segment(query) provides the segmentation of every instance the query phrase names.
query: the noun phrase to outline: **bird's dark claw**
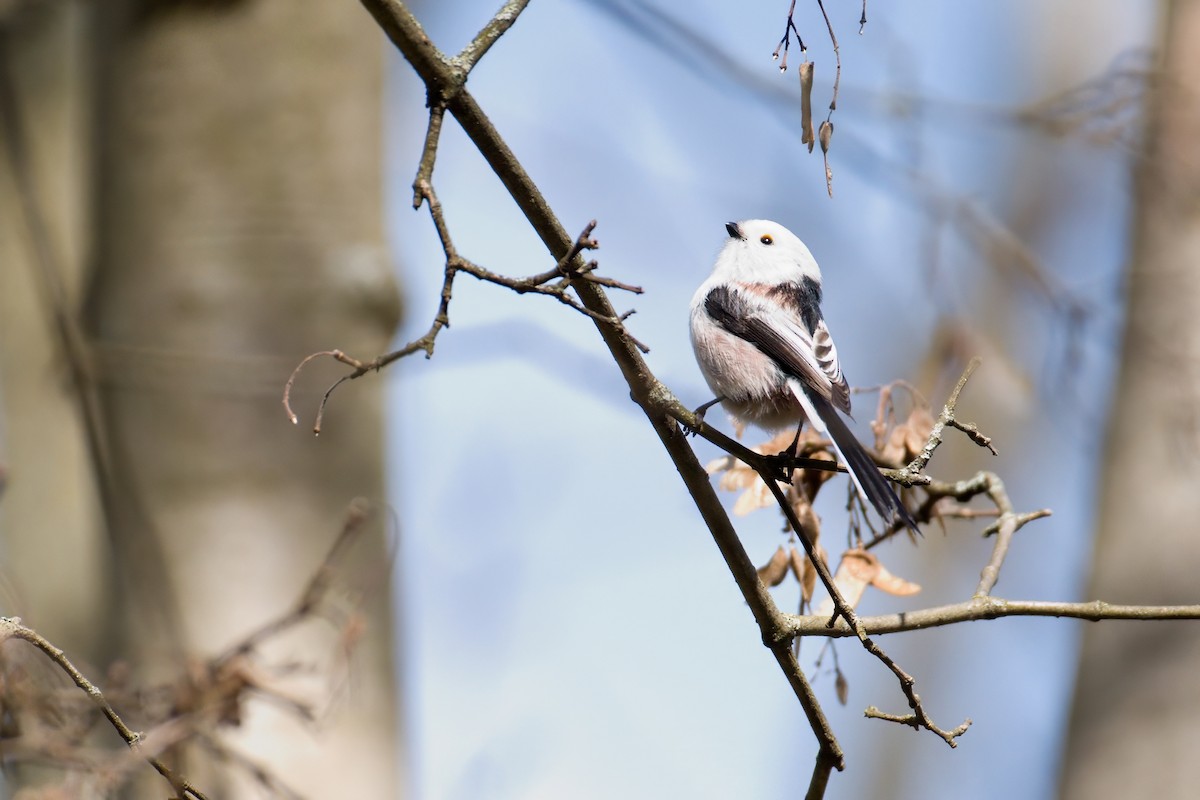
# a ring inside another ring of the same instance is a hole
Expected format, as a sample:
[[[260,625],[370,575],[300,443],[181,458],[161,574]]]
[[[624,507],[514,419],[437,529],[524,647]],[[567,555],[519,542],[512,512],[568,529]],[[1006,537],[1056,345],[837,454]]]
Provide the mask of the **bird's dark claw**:
[[[788,448],[778,454],[778,457],[785,462],[783,470],[787,482],[791,484],[795,467],[792,459],[798,457],[799,451],[798,447],[803,426],[803,421],[797,427],[795,436]]]
[[[705,415],[709,408],[721,402],[724,398],[717,397],[696,408],[693,413],[697,418],[699,422],[703,423]],[[698,429],[684,425],[688,429],[690,434],[694,436],[698,433]]]

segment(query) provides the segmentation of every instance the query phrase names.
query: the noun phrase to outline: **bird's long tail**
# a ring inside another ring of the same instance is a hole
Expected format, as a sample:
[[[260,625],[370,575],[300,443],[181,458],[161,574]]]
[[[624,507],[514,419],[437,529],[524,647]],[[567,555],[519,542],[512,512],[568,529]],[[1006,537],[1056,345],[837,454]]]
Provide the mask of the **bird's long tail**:
[[[863,499],[869,503],[884,521],[890,524],[899,521],[920,536],[916,523],[887,480],[881,475],[875,462],[830,402],[820,395],[811,396],[800,387],[795,387],[794,391],[807,413],[810,423],[819,432],[828,434],[838,455],[848,468],[851,477]]]

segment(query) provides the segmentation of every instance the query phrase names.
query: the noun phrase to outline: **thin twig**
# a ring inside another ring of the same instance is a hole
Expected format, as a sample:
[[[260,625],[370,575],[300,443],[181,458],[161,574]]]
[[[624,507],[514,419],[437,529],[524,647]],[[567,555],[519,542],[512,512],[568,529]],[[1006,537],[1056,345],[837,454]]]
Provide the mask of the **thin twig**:
[[[66,656],[62,650],[54,645],[33,629],[25,626],[18,617],[0,617],[0,639],[13,638],[27,642],[44,654],[66,674],[79,689],[83,691],[109,722],[131,751],[137,752],[144,735],[131,729],[117,713],[99,688],[85,677]],[[145,760],[168,781],[179,797],[191,796],[197,800],[208,800],[208,796],[193,786],[184,778],[177,774],[160,759],[150,755]]]
[[[289,420],[294,424],[298,424],[298,418],[291,406],[290,399],[292,389],[299,374],[311,361],[323,357],[328,357],[355,368],[355,372],[340,379],[327,390],[322,400],[317,417],[317,421],[314,427],[314,433],[319,434],[320,430],[320,420],[323,414],[325,406],[334,389],[345,380],[352,379],[366,373],[371,367],[346,354],[340,350],[335,349],[311,354],[303,359],[293,370],[285,384],[282,402]]]
[[[433,355],[436,339],[441,330],[450,326],[449,309],[455,276],[461,271],[483,281],[506,287],[520,294],[531,293],[549,296],[596,321],[618,326],[626,338],[643,353],[649,353],[649,348],[625,329],[624,321],[636,311],[631,309],[619,315],[606,316],[586,307],[567,293],[575,280],[641,294],[642,288],[592,274],[597,263],[577,264],[580,251],[599,247],[591,234],[597,224],[595,220],[589,222],[566,255],[550,271],[523,278],[512,278],[489,270],[459,255],[446,221],[443,208],[428,177],[433,170],[444,107],[436,107],[432,112],[418,172],[413,184],[415,209],[424,202],[427,206],[445,256],[444,277],[437,314],[425,334],[398,349],[365,362],[337,350],[323,351],[309,355],[294,369],[285,385],[283,400],[286,414],[293,424],[299,423],[290,403],[290,394],[298,375],[310,361],[322,356],[331,357],[352,367],[353,371],[341,377],[326,390],[319,405],[312,430],[315,435],[320,435],[325,411],[333,392],[344,383],[381,369],[400,359],[422,350],[429,359]],[[562,280],[552,284],[547,283],[561,276]]]
[[[806,47],[794,22],[794,15],[796,0],[791,0],[787,17],[784,34],[772,55],[772,60],[780,60],[780,53],[782,48],[782,58],[779,69],[782,73],[787,71],[787,57],[791,36],[794,31],[802,53],[806,52]]]
[[[418,210],[427,196],[427,189],[431,184],[445,111],[445,105],[440,101],[434,101],[430,107],[427,130],[417,172],[412,185],[413,191],[413,209]]]
[[[959,397],[968,380],[981,363],[979,357],[972,357],[954,387],[929,435],[925,446],[919,454],[895,476],[896,481],[904,484],[904,479],[921,475],[926,468],[935,450],[941,445],[943,430],[955,416],[955,411]],[[990,446],[990,439],[982,437],[985,441],[981,441],[972,436],[972,440],[986,447],[995,454],[995,450]]]
[[[528,4],[530,0],[508,0],[468,45],[456,56],[451,61],[465,71],[469,73],[497,40],[508,31]]]
[[[480,280],[509,288],[520,294],[531,293],[551,296],[580,313],[602,322],[620,325],[635,311],[630,310],[616,317],[605,317],[586,307],[567,294],[571,277],[569,259],[561,259],[553,270],[525,278],[511,278],[491,271],[460,256],[453,242],[442,206],[431,184],[420,175],[426,164],[432,169],[434,147],[428,145],[422,156],[422,166],[413,185],[418,207],[423,200],[427,205],[446,258],[443,283],[438,310],[430,327],[425,334],[402,347],[366,363],[339,350],[322,351],[308,355],[293,371],[285,384],[283,399],[286,414],[293,424],[298,424],[298,418],[291,406],[290,399],[292,389],[299,374],[310,362],[319,357],[330,357],[353,368],[352,372],[342,376],[326,390],[319,405],[312,431],[316,435],[320,435],[325,409],[334,391],[344,383],[358,378],[372,371],[377,371],[400,359],[422,350],[429,359],[433,354],[436,338],[442,329],[450,327],[449,306],[452,295],[454,278],[460,271]],[[603,286],[614,286],[638,294],[642,294],[642,288],[591,275],[594,263],[580,268],[587,271],[579,278]],[[576,240],[573,258],[579,251],[599,246],[589,237],[596,224],[593,219]],[[649,348],[626,331],[626,336],[645,354]],[[558,284],[546,285],[548,281],[565,274],[569,276]]]
[[[790,526],[800,540],[819,577],[829,594],[835,609],[834,615],[826,619],[826,627],[832,627],[840,616],[850,630],[854,631],[862,646],[885,665],[896,677],[913,713],[916,724],[929,730],[939,736],[952,748],[957,746],[956,740],[970,724],[970,719],[956,729],[946,730],[937,725],[924,709],[920,696],[915,692],[915,679],[870,638],[866,630],[861,624],[853,607],[845,600],[823,560],[819,558],[811,541],[777,482],[760,473],[775,497]]]
[[[1049,515],[1049,510],[1020,515],[1015,512],[1002,482],[999,477],[991,473],[984,473],[987,477],[987,493],[1000,512],[998,520],[986,529],[984,535],[996,534],[991,556],[982,571],[979,583],[975,591],[977,597],[987,596],[998,581],[1001,568],[1007,555],[1013,536],[1027,522]]]
[[[873,705],[864,710],[864,717],[889,721],[919,729],[927,726],[920,714],[916,712],[905,715],[897,715],[883,712]],[[940,736],[952,747],[956,746],[956,739],[965,733],[973,722],[969,718],[955,728],[947,731],[939,731]]]
[[[841,70],[840,53],[839,45],[830,19],[824,5],[823,0],[816,0],[825,20],[835,56],[835,78],[827,121],[831,118],[832,112],[836,109],[839,92]]]
[[[283,798],[287,800],[304,800],[304,796],[278,778],[269,771],[244,754],[227,746],[215,737],[201,734],[197,740],[214,758],[226,762],[243,771],[264,789],[270,797]]]
[[[1004,599],[990,596],[976,596],[962,603],[858,618],[859,625],[871,635],[881,635],[910,632],[974,621],[992,620],[1004,617],[1052,617],[1077,619],[1095,622],[1109,620],[1185,620],[1200,619],[1200,605],[1117,605],[1098,600],[1086,602],[1065,602]],[[827,617],[810,615],[788,615],[791,636],[856,637],[855,631],[842,620],[831,627],[827,625]]]
[[[311,617],[329,593],[338,565],[359,538],[363,525],[369,518],[369,506],[363,499],[353,501],[348,508],[340,531],[318,568],[313,574],[290,610],[256,629],[211,662],[214,669],[254,650],[263,642]]]

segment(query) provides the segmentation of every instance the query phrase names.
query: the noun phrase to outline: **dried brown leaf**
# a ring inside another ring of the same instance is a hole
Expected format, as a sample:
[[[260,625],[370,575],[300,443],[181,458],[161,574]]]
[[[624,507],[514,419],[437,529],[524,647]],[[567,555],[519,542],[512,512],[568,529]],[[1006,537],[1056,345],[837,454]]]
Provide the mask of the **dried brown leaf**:
[[[843,673],[840,669],[836,669],[835,688],[836,693],[839,703],[844,706],[848,704],[848,693],[849,689],[848,682]]]
[[[785,431],[778,434],[769,440],[752,448],[756,452],[763,454],[775,454],[782,453],[789,448],[795,438],[795,431]],[[806,436],[800,437],[800,452],[803,452],[803,446]]]
[[[800,585],[804,603],[810,603],[814,592],[817,573],[810,563],[805,553],[793,546],[789,550],[790,569]]]
[[[734,503],[733,513],[738,516],[744,516],[756,510],[775,506],[774,496],[755,470],[735,457],[727,455],[706,464],[706,471],[711,475],[721,474],[718,485],[721,490],[734,492],[739,491],[743,492]],[[784,432],[764,443],[750,448],[755,452],[764,455],[774,455],[782,452],[791,445],[795,434]],[[814,434],[807,433],[800,438],[799,452],[809,457],[833,458],[821,451],[812,454],[813,449],[823,447],[822,441]],[[786,490],[790,490],[787,484],[780,480],[779,485]],[[818,484],[825,478],[815,478]]]
[[[806,61],[798,69],[801,88],[802,135],[801,142],[806,144],[810,153],[813,151],[815,140],[812,115],[811,92],[812,94],[814,62]]]
[[[920,443],[914,447],[909,446],[915,456],[923,447],[934,427],[935,420],[929,408],[918,404],[912,411],[907,422],[914,438],[911,442]]]
[[[834,582],[843,598],[851,608],[856,608],[866,589],[874,577],[876,564],[872,564],[874,557],[870,554],[860,550],[853,550],[845,552],[834,576]],[[832,598],[826,598],[818,608],[817,615],[832,615],[834,609]]]
[[[918,593],[922,590],[920,585],[895,576],[881,564],[871,584],[877,589],[894,596],[910,596]]]
[[[786,577],[790,564],[788,552],[783,546],[779,546],[768,562],[757,570],[758,576],[764,585],[771,587],[779,585]]]
[[[834,577],[835,584],[848,604],[853,608],[857,606],[868,585],[895,596],[908,596],[918,593],[921,589],[920,585],[895,576],[886,569],[875,555],[863,549],[855,548],[844,552]],[[817,610],[817,615],[828,615],[833,613],[833,602],[828,597]]]
[[[811,566],[807,566],[804,575],[804,579],[801,585],[803,599],[807,604],[811,604],[818,576],[817,570]]]
[[[739,495],[732,510],[735,516],[745,516],[761,508],[767,508],[776,506],[775,498],[769,489],[769,487],[760,479]]]
[[[880,454],[883,461],[890,464],[897,464],[904,463],[912,459],[906,458],[911,430],[906,423],[897,426],[892,430]]]
[[[917,456],[923,449],[933,428],[934,420],[928,407],[923,402],[915,401],[907,419],[889,430],[889,422],[893,422],[892,403],[893,391],[897,384],[893,383],[882,387],[876,420],[871,421],[871,427],[876,437],[876,445],[882,461],[887,464],[898,465],[907,463]],[[910,395],[914,390],[909,387]]]
[[[731,455],[726,455],[710,462],[705,466],[706,472],[710,475],[715,475],[719,473],[731,471],[737,469],[748,469],[746,465]]]
[[[793,483],[801,488],[806,496],[811,500],[815,499],[821,486],[836,474],[834,471],[815,469],[798,470],[793,477]],[[836,464],[836,459],[827,449],[810,453],[807,457],[817,460],[826,461],[832,464]]]

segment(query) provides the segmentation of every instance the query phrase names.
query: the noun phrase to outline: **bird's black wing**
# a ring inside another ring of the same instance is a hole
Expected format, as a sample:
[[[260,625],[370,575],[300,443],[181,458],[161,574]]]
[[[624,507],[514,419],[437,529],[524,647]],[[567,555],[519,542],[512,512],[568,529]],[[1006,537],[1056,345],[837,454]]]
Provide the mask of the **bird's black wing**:
[[[879,473],[877,465],[837,411],[850,412],[849,389],[841,369],[831,337],[816,305],[793,308],[795,303],[765,299],[724,285],[713,289],[705,299],[705,309],[716,322],[731,333],[751,343],[776,362],[785,373],[797,379],[795,389],[802,394],[798,399],[815,413],[808,414],[814,427],[828,433],[840,457],[846,464],[861,494],[886,522],[900,521],[919,534],[915,522],[886,479]]]
[[[757,295],[729,286],[717,286],[705,298],[705,311],[724,329],[754,345],[777,363],[787,373],[799,379],[807,389],[833,402],[835,406],[849,412],[849,390],[838,364],[836,352],[822,320],[817,328],[820,347],[806,326],[800,313],[786,301],[771,295]]]

